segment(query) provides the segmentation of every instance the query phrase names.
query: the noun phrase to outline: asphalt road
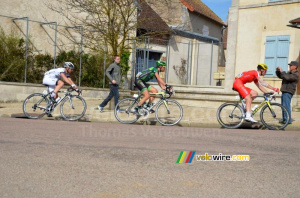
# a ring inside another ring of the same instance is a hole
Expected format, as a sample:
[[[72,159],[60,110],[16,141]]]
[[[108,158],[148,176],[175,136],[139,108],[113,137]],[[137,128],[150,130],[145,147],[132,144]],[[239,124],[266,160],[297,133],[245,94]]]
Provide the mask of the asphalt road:
[[[193,128],[113,124],[107,123],[75,122],[48,120],[36,120],[5,118],[0,118],[0,197],[128,197],[282,197],[300,197],[300,146],[299,141],[300,131],[244,130],[243,129],[231,130],[212,128]],[[196,156],[206,154],[211,155],[250,155],[250,161],[197,161]],[[195,151],[195,155],[191,163],[176,163],[181,151]]]

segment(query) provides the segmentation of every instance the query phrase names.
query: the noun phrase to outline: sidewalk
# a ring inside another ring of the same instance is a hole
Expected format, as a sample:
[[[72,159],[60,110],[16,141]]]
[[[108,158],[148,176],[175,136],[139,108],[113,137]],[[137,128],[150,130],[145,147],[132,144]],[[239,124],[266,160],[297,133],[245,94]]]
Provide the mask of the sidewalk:
[[[192,127],[219,128],[221,127],[216,118],[217,107],[213,108],[203,107],[199,107],[184,105],[183,108],[183,117],[181,121],[177,126],[188,127]],[[87,99],[87,111],[85,116],[80,121],[95,122],[100,122],[119,123],[115,118],[113,110],[109,110],[109,105],[107,105],[102,113],[98,110],[97,106],[103,101],[99,99]],[[17,102],[13,103],[0,103],[0,117],[26,118],[23,113],[22,107],[23,103],[21,102]],[[287,130],[293,130],[300,131],[300,112],[292,112],[294,121],[292,125],[288,125]],[[138,120],[137,124],[150,125],[162,125],[156,121],[154,114],[151,114],[147,120],[142,119]],[[57,107],[53,113],[53,117],[49,118],[46,116],[40,119],[55,120],[60,120],[62,119],[59,112],[59,107]],[[245,123],[242,128],[252,128],[256,129],[260,128],[260,124],[255,124]],[[259,113],[257,113],[253,119],[259,120]]]

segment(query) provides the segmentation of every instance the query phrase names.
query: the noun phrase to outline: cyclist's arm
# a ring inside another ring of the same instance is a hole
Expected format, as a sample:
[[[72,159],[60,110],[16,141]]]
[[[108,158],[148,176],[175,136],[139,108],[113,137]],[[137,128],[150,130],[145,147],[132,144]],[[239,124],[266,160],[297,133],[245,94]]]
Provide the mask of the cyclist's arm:
[[[74,82],[73,82],[71,78],[65,77],[67,76],[63,73],[61,73],[61,76],[64,81],[70,85],[71,85],[73,89],[76,89],[77,87]]]
[[[155,73],[155,76],[159,85],[162,89],[163,89],[167,88],[165,86],[166,84],[163,80],[163,78],[162,80],[158,73]]]
[[[267,83],[262,80],[264,79],[258,78],[258,80],[259,84],[265,87],[270,89],[274,90],[277,89],[271,86]],[[265,91],[264,93],[266,93]]]
[[[268,93],[268,92],[259,82],[255,82],[256,86],[264,93]]]

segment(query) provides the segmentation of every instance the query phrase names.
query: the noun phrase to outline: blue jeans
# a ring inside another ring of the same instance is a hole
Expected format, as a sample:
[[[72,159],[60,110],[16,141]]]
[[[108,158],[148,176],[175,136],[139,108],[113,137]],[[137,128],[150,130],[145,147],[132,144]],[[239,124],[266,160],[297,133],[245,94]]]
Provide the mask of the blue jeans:
[[[114,97],[114,101],[116,106],[117,104],[119,99],[119,95],[118,86],[119,85],[113,84],[108,85],[110,86],[110,92],[108,96],[100,105],[101,107],[105,107],[110,100]]]
[[[292,123],[291,112],[291,100],[293,96],[292,94],[284,92],[283,94],[282,92],[281,104],[288,110],[289,116],[289,121],[287,122]],[[285,122],[287,117],[286,113],[283,113],[283,119]]]

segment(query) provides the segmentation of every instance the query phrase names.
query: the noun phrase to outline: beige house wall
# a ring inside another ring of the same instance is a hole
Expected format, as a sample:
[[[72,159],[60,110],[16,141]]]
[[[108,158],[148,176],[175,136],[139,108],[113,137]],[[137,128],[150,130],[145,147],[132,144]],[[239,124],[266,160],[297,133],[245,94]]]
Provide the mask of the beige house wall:
[[[17,0],[1,0],[0,3],[1,8],[0,24],[4,31],[9,34],[12,31],[25,38],[26,32],[26,20],[16,20],[15,24],[10,17],[17,18],[28,17],[30,21],[28,27],[29,33],[29,37],[36,53],[41,53],[43,54],[48,53],[53,56],[54,54],[54,44],[55,36],[54,25],[45,25],[42,27],[39,22],[56,22],[60,25],[65,25],[64,20],[60,15],[48,9],[45,4],[46,0],[33,0],[35,1],[25,0],[21,1]],[[73,48],[74,44],[67,40],[61,35],[57,33],[57,47],[56,51],[63,50],[69,47]],[[64,27],[58,26],[59,31],[66,28]],[[76,35],[76,39],[80,40],[80,35]],[[70,32],[72,33],[72,29]]]
[[[217,81],[213,79],[213,73],[217,72],[218,66],[218,51],[219,49],[217,45],[213,45],[209,43],[202,42],[192,39],[184,38],[179,36],[175,36],[169,41],[170,46],[168,54],[168,70],[166,74],[168,77],[168,83],[172,84],[183,85],[188,84],[192,85],[211,86],[209,85],[215,86]]]
[[[217,38],[221,41],[221,38],[222,34],[221,33],[223,25],[222,27],[222,25],[212,21],[196,13],[189,12],[191,28],[187,30],[191,31],[202,34],[202,35]]]
[[[43,54],[48,53],[53,56],[54,55],[55,25],[45,25],[41,26],[40,22],[44,23],[49,22],[55,22],[58,24],[57,43],[57,47],[56,52],[67,50],[78,49],[81,40],[81,36],[76,30],[69,28],[67,30],[66,18],[55,12],[49,9],[47,6],[48,3],[55,4],[56,1],[44,0],[1,0],[0,3],[1,8],[0,17],[0,25],[8,34],[12,31],[16,32],[21,36],[25,37],[26,33],[26,20],[16,20],[15,23],[11,19],[16,18],[28,17],[30,21],[29,22],[29,36],[34,48],[35,52],[41,53]],[[72,35],[72,37],[79,45],[75,44],[63,35],[58,32],[63,32],[67,34]],[[86,18],[88,14],[81,12],[83,13],[77,13],[78,17]],[[129,36],[130,38],[135,37],[136,33],[135,30],[131,31]],[[69,9],[64,12],[71,12]],[[88,51],[88,49],[84,49],[84,51]]]
[[[197,33],[203,34],[204,36],[208,36],[212,37],[217,38],[221,41],[221,33],[222,25],[217,23],[210,20],[198,13],[190,12],[187,8],[187,7],[182,4],[180,0],[176,0],[168,1],[168,6],[162,6],[162,5],[161,1],[157,1],[153,0],[151,4],[155,5],[153,8],[169,26],[173,26],[179,28],[181,28],[186,31],[191,31]]]
[[[172,26],[181,27],[185,28],[190,29],[191,27],[189,23],[188,11],[186,7],[178,0],[167,1],[167,4],[160,1],[154,0],[150,0],[149,3],[154,11],[159,14],[159,15],[168,25]]]
[[[279,2],[273,3],[268,3],[268,0],[261,1],[255,0],[239,0],[239,5],[237,4],[233,9],[238,8],[238,13],[236,14],[237,20],[237,25],[236,29],[231,29],[232,32],[237,32],[235,53],[228,53],[227,61],[228,60],[235,56],[235,64],[234,61],[227,62],[226,67],[233,69],[235,76],[240,73],[247,70],[254,70],[259,62],[264,62],[265,58],[265,44],[267,36],[275,36],[288,35],[290,36],[289,57],[289,61],[295,60],[298,58],[300,49],[300,30],[286,26],[289,22],[291,20],[299,17],[300,1]],[[281,87],[281,80],[276,77],[265,77],[264,79],[273,86],[277,87]],[[232,42],[235,38],[230,36],[229,32],[228,42]],[[289,69],[287,65],[280,65],[285,70]],[[253,88],[256,86],[252,84],[247,84]],[[228,70],[226,74],[230,75]],[[233,28],[230,25],[229,23],[229,28]],[[230,46],[228,46],[228,50],[230,50]]]

